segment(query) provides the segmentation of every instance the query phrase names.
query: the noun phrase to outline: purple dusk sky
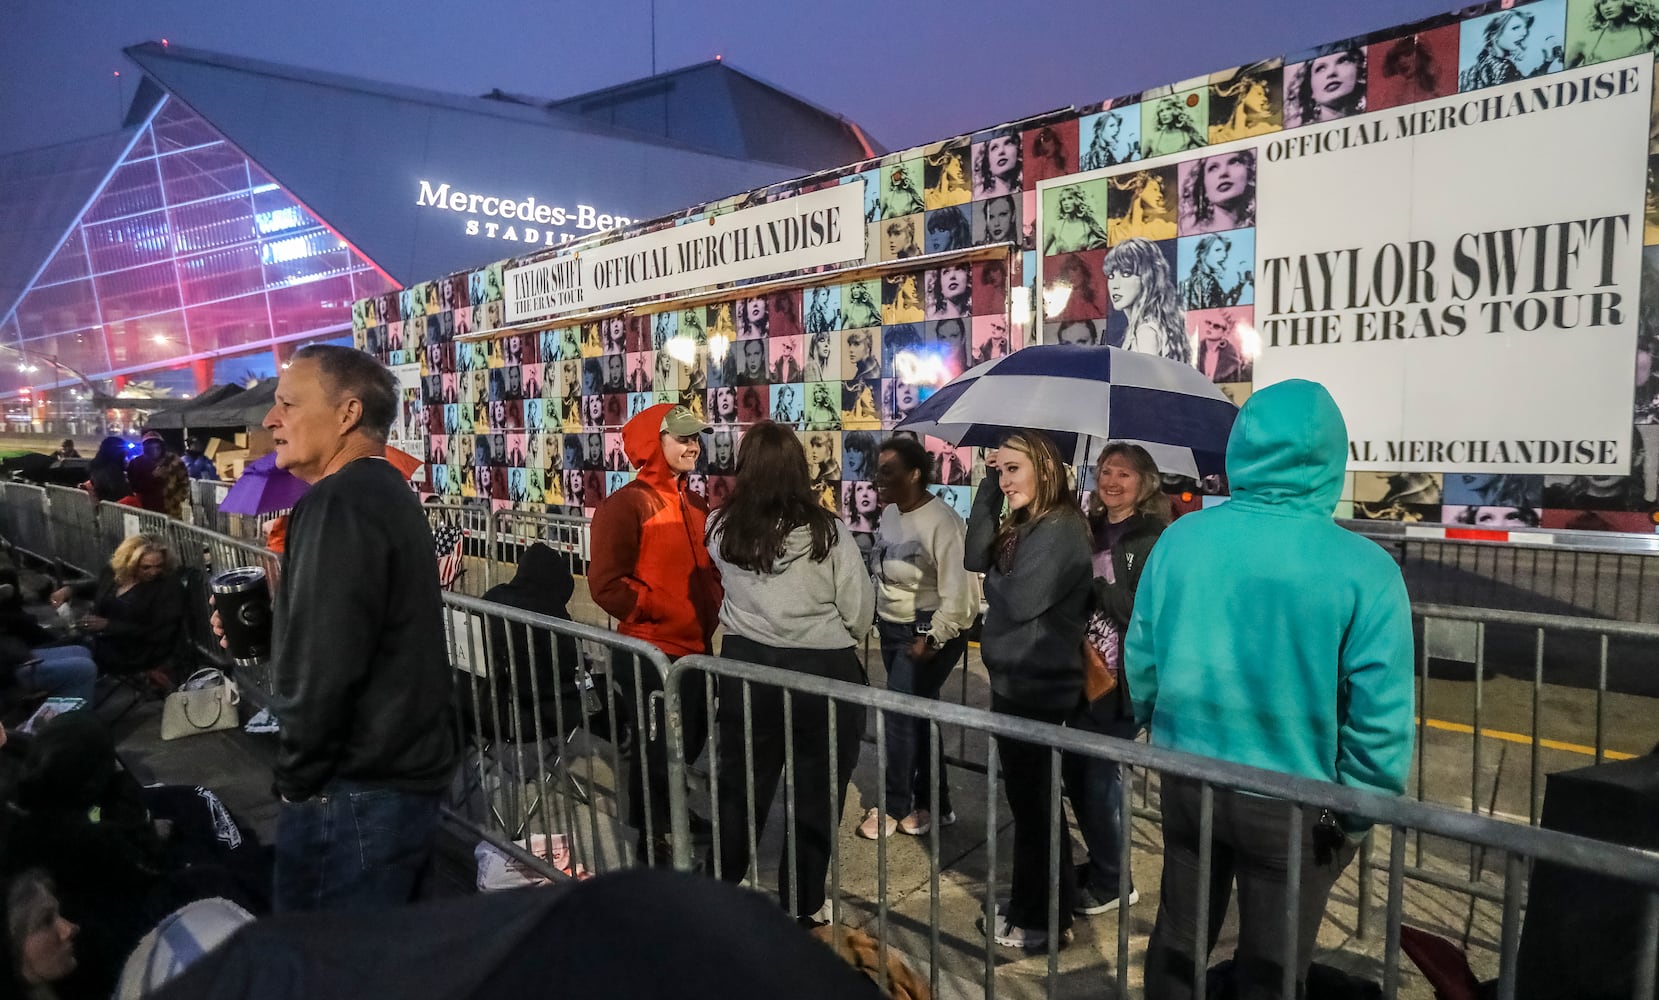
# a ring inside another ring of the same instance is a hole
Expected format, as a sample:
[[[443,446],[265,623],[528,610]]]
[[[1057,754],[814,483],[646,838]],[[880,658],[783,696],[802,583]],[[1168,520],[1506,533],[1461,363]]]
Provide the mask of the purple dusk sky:
[[[1047,2],[841,0],[833,3],[659,0],[655,11],[657,68],[664,71],[721,55],[738,68],[861,123],[874,138],[895,150],[1068,105],[1089,103],[1430,16],[1457,6],[1447,0],[1373,0],[1364,4],[1294,0],[1058,0]],[[0,41],[0,153],[113,131],[136,86],[138,72],[120,53],[123,46],[164,37],[174,44],[462,94],[480,94],[492,89],[558,98],[650,74],[652,4],[647,0],[578,4],[502,0],[481,6],[417,0],[395,4],[329,0],[252,3],[247,0],[94,0],[70,5],[30,3],[12,5]]]

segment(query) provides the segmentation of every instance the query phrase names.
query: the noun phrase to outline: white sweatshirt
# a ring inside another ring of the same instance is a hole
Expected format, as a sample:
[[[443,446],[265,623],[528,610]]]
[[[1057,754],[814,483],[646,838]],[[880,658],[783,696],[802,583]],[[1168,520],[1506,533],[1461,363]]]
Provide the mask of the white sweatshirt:
[[[887,622],[912,623],[919,613],[933,612],[932,629],[936,642],[941,645],[969,629],[980,608],[980,590],[978,578],[963,567],[965,523],[950,505],[935,497],[909,513],[902,513],[896,503],[884,507],[879,521],[872,560],[878,617]]]

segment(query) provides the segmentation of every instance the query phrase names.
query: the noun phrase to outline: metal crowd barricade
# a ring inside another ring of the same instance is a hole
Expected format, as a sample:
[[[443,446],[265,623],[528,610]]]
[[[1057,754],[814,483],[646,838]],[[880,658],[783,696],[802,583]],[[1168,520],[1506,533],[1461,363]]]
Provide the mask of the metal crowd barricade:
[[[0,537],[24,552],[38,559],[45,560],[50,558],[50,528],[48,510],[48,495],[45,488],[21,483],[0,481]]]
[[[1471,777],[1468,799],[1457,803],[1477,811],[1495,812],[1503,769],[1491,778],[1489,795],[1482,796],[1488,742],[1496,737],[1498,746],[1524,742],[1527,755],[1524,819],[1535,826],[1539,821],[1547,751],[1590,752],[1596,762],[1626,758],[1648,750],[1653,732],[1626,736],[1626,751],[1612,751],[1608,745],[1615,702],[1625,719],[1653,718],[1654,671],[1659,670],[1659,625],[1433,605],[1414,605],[1413,613],[1422,622],[1418,685],[1420,704],[1416,780],[1418,797],[1428,799],[1431,725],[1442,739],[1446,733],[1467,735]],[[1526,685],[1525,701],[1495,706],[1489,690],[1506,679],[1510,681],[1506,694],[1515,695],[1514,680]],[[1567,731],[1586,714],[1592,718],[1590,731]],[[1467,721],[1438,719],[1456,710]],[[1456,695],[1466,687],[1461,707]]]
[[[1450,525],[1425,525],[1388,521],[1343,521],[1344,526],[1377,542],[1396,556],[1414,601],[1447,605],[1500,608],[1659,624],[1659,536],[1626,532],[1553,529],[1515,529],[1489,533]]]
[[[423,505],[435,538],[446,528],[458,529],[461,534],[461,561],[460,574],[450,588],[451,592],[478,598],[498,581],[500,575],[493,562],[495,522],[488,507],[483,505],[430,502]]]
[[[880,941],[879,973],[885,981],[888,949],[924,957],[935,993],[944,974],[974,966],[986,997],[998,994],[998,953],[993,934],[999,881],[998,737],[1016,739],[1047,749],[1049,814],[1062,810],[1061,754],[1075,754],[1138,769],[1155,777],[1197,783],[1200,801],[1195,911],[1205,914],[1215,857],[1210,847],[1216,797],[1222,791],[1269,797],[1289,804],[1287,856],[1291,861],[1284,929],[1283,996],[1298,995],[1294,978],[1299,874],[1304,818],[1321,808],[1376,824],[1369,838],[1388,860],[1382,865],[1349,869],[1350,891],[1358,910],[1357,938],[1374,935],[1373,895],[1383,897],[1381,984],[1384,997],[1397,998],[1410,968],[1401,961],[1400,931],[1409,911],[1414,923],[1435,923],[1436,904],[1423,898],[1440,890],[1407,865],[1407,844],[1414,838],[1435,837],[1502,857],[1502,881],[1495,890],[1497,939],[1481,961],[1495,970],[1499,997],[1515,996],[1528,866],[1541,861],[1629,885],[1646,901],[1631,961],[1632,997],[1653,1000],[1659,953],[1659,855],[1415,801],[1370,793],[975,709],[787,671],[701,655],[679,659],[667,675],[669,719],[678,719],[683,678],[694,694],[714,701],[717,680],[725,700],[711,707],[742,719],[742,747],[709,742],[710,771],[718,776],[720,755],[743,753],[747,788],[711,788],[712,797],[747,796],[750,814],[771,811],[771,803],[755,803],[753,689],[781,688],[785,769],[780,789],[785,829],[776,855],[795,859],[800,835],[792,821],[798,795],[827,794],[838,825],[829,844],[828,905],[835,923],[855,912],[874,917],[863,926]],[[830,740],[837,711],[866,713],[876,732],[877,782],[886,762],[883,717],[890,713],[923,718],[935,736],[941,724],[956,725],[985,740],[987,765],[983,814],[984,878],[960,873],[970,862],[959,856],[951,863],[953,881],[982,896],[982,929],[946,924],[941,905],[942,869],[938,823],[927,838],[929,903],[923,942],[919,915],[897,920],[891,912],[888,837],[862,848],[876,853],[875,878],[843,863],[843,820],[833,760],[827,789],[797,787],[793,715],[809,709],[828,712]],[[1060,976],[1058,893],[1049,892],[1046,995],[1084,991],[1097,996],[1109,984],[1118,996],[1128,997],[1133,928],[1121,908],[1116,917],[1115,956],[1069,956]],[[691,869],[691,795],[685,786],[686,756],[669,740],[675,865]],[[1129,895],[1131,846],[1136,836],[1125,781],[1120,822],[1120,899]],[[714,809],[715,857],[723,836],[747,837],[752,848],[761,840],[752,823],[742,831],[720,830],[720,810]],[[1049,853],[1051,887],[1069,855],[1056,827]],[[1200,917],[1197,969],[1204,970],[1210,949]],[[766,872],[761,853],[751,850],[753,871]],[[1194,983],[1196,997],[1205,996],[1204,976]],[[1430,928],[1455,937],[1455,929],[1436,924]],[[855,881],[865,893],[847,891]]]
[[[589,558],[589,521],[585,517],[523,511],[508,508],[493,512],[496,546],[493,550],[494,560],[504,567],[515,566],[524,548],[537,543],[542,543],[566,555],[575,574],[586,575]],[[511,568],[499,572],[497,582],[511,578]]]
[[[48,556],[95,573],[109,551],[101,548],[101,538],[96,517],[97,503],[84,491],[68,487],[46,486],[46,512],[49,531]]]
[[[609,631],[451,593],[445,597],[446,635],[450,659],[457,671],[456,707],[463,741],[463,774],[444,814],[452,824],[487,841],[546,878],[572,874],[577,863],[589,874],[652,863],[650,851],[638,857],[621,810],[630,757],[645,753],[645,741],[672,741],[674,719],[662,728],[648,721],[652,688],[659,688],[670,664],[660,649]],[[641,835],[647,845],[661,832],[647,808]],[[651,775],[644,769],[644,798],[651,798]]]

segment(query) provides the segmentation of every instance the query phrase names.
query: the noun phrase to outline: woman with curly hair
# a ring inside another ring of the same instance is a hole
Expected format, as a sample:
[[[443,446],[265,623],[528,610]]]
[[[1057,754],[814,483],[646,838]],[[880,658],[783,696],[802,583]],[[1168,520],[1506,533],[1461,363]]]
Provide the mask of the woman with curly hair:
[[[1021,190],[1023,158],[1022,148],[1018,135],[1003,131],[994,134],[975,146],[973,170],[974,198],[980,199],[1011,194]]]
[[[1647,51],[1652,47],[1655,35],[1654,12],[1649,4],[1640,0],[1594,0],[1583,18],[1587,31],[1572,47],[1567,57],[1567,69],[1602,62]]]
[[[1339,119],[1365,110],[1367,70],[1364,49],[1355,47],[1323,54],[1302,64],[1292,71],[1288,88],[1286,128]]]
[[[1260,68],[1246,67],[1232,80],[1223,84],[1211,84],[1212,107],[1222,101],[1232,101],[1231,108],[1225,121],[1211,125],[1209,138],[1212,145],[1263,134],[1275,130],[1277,125],[1272,91]]]
[[[128,675],[155,671],[168,665],[178,651],[184,614],[184,590],[178,575],[178,560],[170,545],[160,536],[139,533],[121,541],[97,581],[63,587],[50,594],[50,602],[58,607],[76,597],[92,599],[92,612],[81,620],[81,628],[93,638],[93,658],[102,673]],[[164,674],[153,677],[158,686],[170,687]]]
[[[1229,153],[1204,157],[1183,167],[1181,231],[1182,235],[1223,231],[1254,226],[1256,221],[1256,164],[1254,151],[1236,150]]]
[[[1124,349],[1152,353],[1190,365],[1192,354],[1169,265],[1161,250],[1151,241],[1136,238],[1120,243],[1108,253],[1103,264],[1112,310],[1125,315],[1127,323],[1122,344]]]
[[[1132,238],[1155,240],[1171,239],[1177,235],[1176,213],[1166,197],[1166,175],[1152,171],[1140,171],[1130,175],[1110,178],[1109,183],[1113,190],[1129,193],[1123,215],[1114,215],[1110,206],[1118,201],[1110,197],[1106,233],[1108,243],[1116,244]]]

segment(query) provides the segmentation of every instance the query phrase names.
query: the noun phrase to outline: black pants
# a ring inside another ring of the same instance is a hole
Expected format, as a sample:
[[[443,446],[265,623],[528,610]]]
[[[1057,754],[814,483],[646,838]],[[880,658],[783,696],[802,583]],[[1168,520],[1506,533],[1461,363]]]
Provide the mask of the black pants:
[[[1281,801],[1217,789],[1213,796],[1208,914],[1197,913],[1200,789],[1199,782],[1167,776],[1162,779],[1164,863],[1159,911],[1146,958],[1144,991],[1148,1000],[1182,1000],[1193,995],[1194,975],[1207,967],[1209,954],[1228,910],[1235,877],[1239,892],[1239,939],[1234,968],[1234,987],[1240,1000],[1281,998],[1287,912],[1297,906],[1297,983],[1303,984],[1331,888],[1358,848],[1351,838],[1325,865],[1317,863],[1312,834],[1319,810],[1304,808],[1301,823],[1301,892],[1293,900],[1288,893],[1290,805]],[[1206,920],[1205,954],[1195,955],[1198,920]]]
[[[741,882],[750,867],[749,827],[752,823],[758,845],[785,765],[786,746],[793,746],[794,798],[785,802],[786,839],[779,865],[779,894],[787,907],[794,885],[794,916],[811,916],[825,902],[825,881],[850,778],[858,762],[864,725],[863,706],[837,702],[834,733],[829,730],[828,699],[797,694],[790,695],[793,740],[785,733],[783,689],[754,684],[749,687],[755,809],[751,814],[747,794],[743,682],[722,678],[717,722],[719,842],[716,846],[723,880]],[[848,682],[864,683],[864,673],[855,649],[829,650],[786,649],[764,645],[739,636],[727,635],[721,653],[725,657]],[[795,837],[796,865],[791,878],[788,833]],[[834,806],[831,805],[830,762],[835,760]]]
[[[1063,931],[1072,924],[1076,877],[1070,858],[1070,829],[1063,809],[1051,793],[1051,750],[1047,747],[998,735],[997,742],[1005,790],[1014,824],[1014,849],[1009,903],[1006,916],[1011,926],[1047,932],[1052,884],[1058,909],[1058,928]],[[1052,724],[1063,724],[1071,712],[1036,709],[1010,700],[992,691],[992,711]],[[1058,839],[1061,849],[1058,884],[1051,882],[1050,857],[1055,822],[1059,824]]]
[[[613,675],[622,682],[618,693],[620,713],[634,725],[633,752],[626,763],[628,787],[628,824],[638,832],[642,853],[646,848],[646,819],[649,814],[651,836],[662,839],[671,833],[669,798],[668,746],[669,731],[665,722],[665,702],[652,700],[652,693],[663,691],[662,679],[654,665],[631,658],[619,669],[613,668]],[[708,705],[701,676],[686,675],[681,681],[681,725],[684,759],[690,764],[700,755],[708,734]],[[645,713],[642,717],[638,701],[644,701]],[[651,738],[653,724],[656,736]]]

